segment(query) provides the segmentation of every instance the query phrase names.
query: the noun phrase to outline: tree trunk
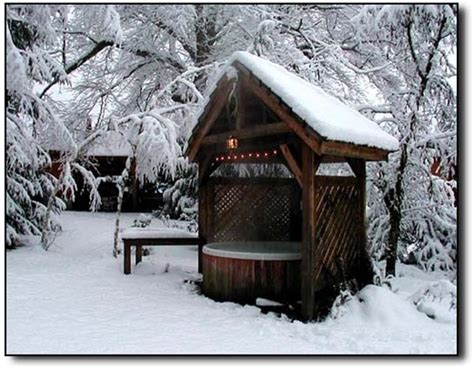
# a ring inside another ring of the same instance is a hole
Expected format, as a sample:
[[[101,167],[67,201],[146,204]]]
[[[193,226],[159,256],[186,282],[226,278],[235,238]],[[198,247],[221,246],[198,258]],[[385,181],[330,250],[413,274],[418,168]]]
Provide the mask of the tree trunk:
[[[391,197],[394,197],[394,190],[390,190],[389,193],[393,193],[385,195],[384,200],[388,209],[389,213],[390,223],[390,227],[388,239],[388,245],[385,252],[386,260],[386,266],[385,271],[386,275],[396,275],[396,266],[397,256],[398,242],[400,234],[401,213],[399,207]]]
[[[119,241],[119,237],[120,219],[122,208],[123,200],[123,196],[125,188],[125,181],[123,177],[122,176],[121,181],[121,182],[117,184],[118,191],[119,191],[118,195],[118,199],[116,216],[115,225],[114,236],[113,255],[116,259],[120,253],[119,244],[118,246]]]
[[[217,33],[216,24],[216,14],[218,5],[210,5],[196,4],[194,5],[196,16],[196,52],[194,56],[194,63],[199,67],[204,65],[208,62]],[[195,84],[198,90],[202,91],[205,89],[206,79],[206,73],[204,70],[197,73]]]
[[[395,185],[394,188],[390,188],[384,196],[384,201],[389,211],[390,223],[390,227],[388,239],[388,244],[385,255],[386,255],[386,275],[396,275],[396,263],[397,259],[398,243],[400,235],[401,213],[401,208],[403,201],[404,194],[403,185],[403,179],[407,165],[408,151],[408,144],[404,143],[401,148],[400,164],[397,172]],[[410,125],[410,135],[413,131],[416,123],[416,116],[413,114]]]
[[[126,183],[129,177],[131,161],[130,156],[126,162],[125,168],[121,176],[120,181],[117,185],[118,190],[117,207],[114,235],[113,255],[116,259],[120,253],[119,242],[120,218],[122,210],[123,200],[124,193],[126,188]]]

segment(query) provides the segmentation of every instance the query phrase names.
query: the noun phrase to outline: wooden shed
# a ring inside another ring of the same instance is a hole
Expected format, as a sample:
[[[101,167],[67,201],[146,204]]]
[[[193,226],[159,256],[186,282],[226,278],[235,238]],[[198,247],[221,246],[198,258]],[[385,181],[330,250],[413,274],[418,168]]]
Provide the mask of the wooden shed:
[[[96,176],[105,177],[120,176],[125,168],[127,159],[131,154],[130,144],[118,133],[114,131],[107,131],[90,145],[84,155],[84,163]],[[130,172],[130,188],[124,194],[122,210],[134,212],[143,211],[151,211],[163,204],[163,198],[157,187],[156,182],[147,182],[140,186],[136,173],[136,161],[132,160]],[[62,168],[61,158],[67,151],[68,147],[60,137],[56,137],[52,131],[51,136],[44,137],[42,142],[43,148],[48,149],[52,162],[49,172],[56,177],[60,176]],[[117,210],[118,191],[116,183],[110,181],[102,181],[98,188],[101,199],[100,211],[113,212]],[[88,211],[90,207],[90,195],[89,188],[84,185],[82,175],[73,172],[78,187],[74,201],[67,201],[68,209],[76,211]],[[83,140],[95,131],[89,125],[82,131],[78,129],[77,140]]]
[[[398,142],[374,123],[317,87],[271,62],[245,52],[235,52],[209,93],[189,140],[186,152],[188,159],[199,164],[199,235],[206,243],[250,241],[285,241],[301,243],[301,259],[298,294],[301,301],[301,317],[307,320],[314,319],[323,299],[344,280],[356,280],[361,287],[372,279],[371,263],[368,258],[365,221],[366,199],[366,161],[386,160],[389,153],[398,149]],[[276,163],[286,165],[294,178],[223,178],[213,174],[219,166],[229,163]],[[321,163],[347,163],[354,174],[350,176],[329,176],[316,174]],[[199,267],[202,271],[202,247],[200,247]],[[248,272],[255,274],[254,268]]]

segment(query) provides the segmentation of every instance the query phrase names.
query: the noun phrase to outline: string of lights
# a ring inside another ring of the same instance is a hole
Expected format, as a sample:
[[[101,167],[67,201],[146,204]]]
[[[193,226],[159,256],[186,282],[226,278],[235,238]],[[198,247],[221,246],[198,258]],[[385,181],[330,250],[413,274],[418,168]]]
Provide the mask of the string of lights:
[[[272,149],[274,150],[259,152],[243,152],[239,153],[231,152],[233,153],[220,154],[215,157],[215,162],[231,161],[235,161],[247,159],[251,158],[262,159],[267,159],[278,154],[278,149]]]

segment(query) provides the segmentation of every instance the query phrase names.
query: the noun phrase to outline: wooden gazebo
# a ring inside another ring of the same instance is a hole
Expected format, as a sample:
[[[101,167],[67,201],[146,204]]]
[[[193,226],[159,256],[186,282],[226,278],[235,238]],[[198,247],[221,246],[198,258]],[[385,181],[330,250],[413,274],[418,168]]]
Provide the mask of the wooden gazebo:
[[[186,151],[188,159],[199,164],[199,235],[205,242],[251,240],[279,240],[298,241],[302,242],[301,282],[302,318],[309,320],[314,318],[319,308],[321,298],[342,281],[355,279],[362,286],[372,280],[371,264],[368,258],[365,221],[366,198],[365,193],[366,161],[386,160],[389,153],[398,149],[397,140],[381,130],[376,124],[313,85],[273,63],[245,52],[236,51],[209,94],[207,102],[199,115]],[[273,178],[224,178],[211,176],[224,163],[277,163],[285,165],[293,175],[293,179]],[[332,176],[316,175],[321,163],[348,163],[354,176]]]

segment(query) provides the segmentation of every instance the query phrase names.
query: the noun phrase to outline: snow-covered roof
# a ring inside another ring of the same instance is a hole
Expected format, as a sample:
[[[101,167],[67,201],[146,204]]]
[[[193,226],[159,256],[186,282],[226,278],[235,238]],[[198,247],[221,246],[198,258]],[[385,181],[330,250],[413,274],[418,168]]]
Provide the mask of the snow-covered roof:
[[[113,131],[109,131],[100,137],[91,145],[87,151],[87,156],[109,156],[124,157],[131,156],[132,153],[130,145],[127,141],[122,135],[117,132]]]
[[[234,53],[220,75],[218,81],[233,68],[233,64],[240,63],[286,104],[292,111],[321,137],[325,140],[348,143],[376,148],[388,151],[394,151],[398,149],[398,140],[381,129],[375,122],[370,120],[354,109],[348,106],[336,98],[330,95],[320,88],[314,85],[274,63],[247,52],[239,51]],[[217,84],[217,82],[208,91],[207,103]],[[197,123],[205,113],[205,107],[197,115]]]
[[[129,157],[132,153],[130,145],[122,135],[115,131],[108,131],[96,139],[87,149],[86,156],[116,157]],[[41,140],[42,147],[47,150],[52,151],[66,151],[71,149],[71,145],[64,137],[63,139],[59,138],[57,133],[53,132],[47,132]],[[88,134],[82,134],[84,139]]]
[[[374,122],[365,117],[357,111],[325,92],[320,88],[306,81],[276,64],[246,52],[235,52],[232,57],[232,62],[237,61],[244,65],[274,93],[280,97],[294,112],[321,136],[329,140],[339,141],[374,147],[392,151],[398,149],[398,140],[384,131]]]

